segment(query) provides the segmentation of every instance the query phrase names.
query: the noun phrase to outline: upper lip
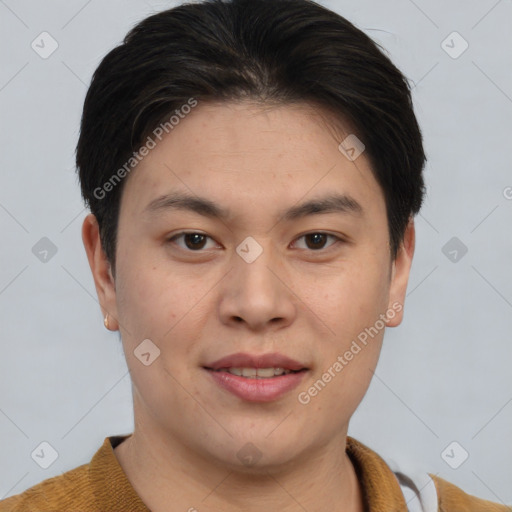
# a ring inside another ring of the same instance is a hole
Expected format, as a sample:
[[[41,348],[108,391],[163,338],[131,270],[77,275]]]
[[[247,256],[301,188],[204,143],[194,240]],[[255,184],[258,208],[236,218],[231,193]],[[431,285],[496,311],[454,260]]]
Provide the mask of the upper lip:
[[[204,367],[209,369],[216,370],[224,368],[281,368],[296,371],[306,369],[305,365],[293,359],[278,353],[269,353],[260,355],[256,355],[244,353],[236,353],[224,357],[206,365]]]

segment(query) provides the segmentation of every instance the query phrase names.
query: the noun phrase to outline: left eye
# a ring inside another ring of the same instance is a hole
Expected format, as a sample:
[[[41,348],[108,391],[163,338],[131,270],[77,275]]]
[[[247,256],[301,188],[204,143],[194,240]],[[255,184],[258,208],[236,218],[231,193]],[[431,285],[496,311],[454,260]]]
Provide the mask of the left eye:
[[[325,249],[325,243],[328,238],[334,239],[334,242],[342,240],[338,237],[327,233],[319,232],[314,232],[316,233],[311,233],[303,235],[296,240],[305,239],[306,241],[306,248],[316,250]],[[310,241],[310,243],[307,242]]]

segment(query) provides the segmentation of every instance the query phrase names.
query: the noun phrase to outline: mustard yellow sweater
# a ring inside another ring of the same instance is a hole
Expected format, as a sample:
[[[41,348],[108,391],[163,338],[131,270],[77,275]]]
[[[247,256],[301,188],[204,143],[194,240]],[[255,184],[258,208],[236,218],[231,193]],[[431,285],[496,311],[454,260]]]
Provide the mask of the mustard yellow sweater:
[[[19,494],[0,501],[0,512],[150,512],[131,485],[118,462],[113,449],[128,436],[108,436],[90,462],[62,474],[44,481]],[[347,436],[347,452],[353,463],[360,481],[368,512],[407,512],[408,508],[399,483],[393,472],[381,457],[363,444]],[[492,503],[467,494],[454,485],[434,475],[430,475],[435,484],[439,512],[512,512],[512,507]]]

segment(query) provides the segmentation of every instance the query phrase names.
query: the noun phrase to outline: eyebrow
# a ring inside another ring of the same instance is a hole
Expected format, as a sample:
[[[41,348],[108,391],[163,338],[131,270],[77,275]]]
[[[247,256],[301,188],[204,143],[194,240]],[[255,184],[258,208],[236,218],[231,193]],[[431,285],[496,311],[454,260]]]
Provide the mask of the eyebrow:
[[[180,192],[175,192],[158,197],[151,202],[144,208],[143,213],[156,214],[170,210],[184,210],[193,212],[206,217],[223,220],[226,220],[232,217],[230,210],[223,207],[206,198],[190,195]],[[329,194],[329,195],[311,200],[292,207],[286,210],[279,212],[277,216],[282,220],[287,221],[295,220],[310,215],[318,214],[337,213],[350,214],[358,216],[363,216],[364,210],[360,203],[350,196],[345,194]]]

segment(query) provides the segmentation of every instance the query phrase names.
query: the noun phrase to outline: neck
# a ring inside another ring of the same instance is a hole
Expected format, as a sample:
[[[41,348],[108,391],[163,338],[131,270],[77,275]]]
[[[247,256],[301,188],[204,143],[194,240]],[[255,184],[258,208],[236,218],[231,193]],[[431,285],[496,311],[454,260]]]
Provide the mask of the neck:
[[[115,449],[115,454],[128,479],[137,493],[152,512],[167,512],[171,503],[174,510],[209,512],[221,510],[227,512],[273,510],[284,512],[332,510],[342,510],[346,512],[363,512],[364,508],[361,490],[354,468],[345,451],[346,443],[346,431],[327,445],[287,464],[254,470],[233,470],[216,461],[206,459],[166,436],[159,436],[153,431],[149,437],[137,424],[133,434]]]

